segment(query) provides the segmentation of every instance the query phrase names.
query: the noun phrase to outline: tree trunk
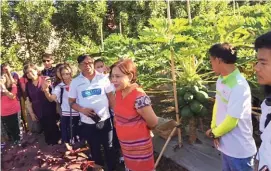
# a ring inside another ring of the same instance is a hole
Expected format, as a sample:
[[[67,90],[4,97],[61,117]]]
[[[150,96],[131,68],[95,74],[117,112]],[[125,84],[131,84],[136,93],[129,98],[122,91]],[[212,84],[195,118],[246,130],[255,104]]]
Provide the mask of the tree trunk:
[[[191,26],[192,22],[191,13],[190,4],[190,0],[187,0],[187,11],[189,23]]]
[[[101,22],[100,29],[101,33],[100,37],[101,35],[101,50],[103,53],[104,49],[104,45],[103,34],[103,22]]]
[[[119,29],[121,35],[122,33],[122,21],[120,17],[119,24]]]
[[[196,123],[196,119],[195,117],[191,117],[189,121],[189,142],[190,144],[194,144],[197,139]]]

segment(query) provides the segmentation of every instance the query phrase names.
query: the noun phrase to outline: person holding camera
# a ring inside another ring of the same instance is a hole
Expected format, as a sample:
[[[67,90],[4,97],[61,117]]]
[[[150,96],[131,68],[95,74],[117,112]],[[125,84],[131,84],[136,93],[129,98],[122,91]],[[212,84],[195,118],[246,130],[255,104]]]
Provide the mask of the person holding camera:
[[[56,86],[52,92],[52,95],[49,91],[49,88],[52,83],[51,79],[47,79],[44,83],[43,88],[43,90],[48,100],[52,102],[53,101],[58,102],[61,108],[61,132],[62,142],[66,144],[65,145],[68,150],[72,150],[72,146],[70,146],[69,142],[79,141],[79,121],[80,119],[78,111],[70,110],[70,106],[68,102],[68,98],[69,88],[72,78],[72,70],[70,66],[66,64],[63,64],[63,65],[59,67],[60,77],[62,81]]]
[[[19,125],[18,116],[20,109],[20,104],[17,98],[17,93],[18,91],[16,83],[13,78],[11,74],[10,69],[5,70],[6,66],[7,65],[3,64],[1,66],[1,77],[0,81],[1,97],[1,121],[3,125],[3,127],[7,134],[9,140],[15,144],[19,144],[20,142],[20,136]]]
[[[73,79],[70,86],[69,97],[69,101],[71,108],[79,112],[81,120],[83,132],[82,133],[84,139],[86,139],[91,149],[91,155],[96,164],[103,165],[102,159],[101,150],[100,146],[103,145],[104,149],[107,167],[109,171],[112,171],[114,168],[114,153],[112,139],[113,141],[113,128],[112,123],[110,118],[109,107],[113,108],[114,104],[114,96],[113,92],[114,88],[111,84],[108,77],[95,71],[94,66],[94,62],[93,58],[89,55],[80,55],[77,59],[81,73],[77,77]]]
[[[33,127],[32,133],[33,132],[41,133],[41,129],[44,132],[45,140],[48,145],[53,145],[57,144],[60,137],[60,133],[56,123],[57,118],[56,109],[56,103],[54,102],[50,102],[46,97],[44,92],[42,88],[42,86],[47,77],[41,76],[38,75],[38,70],[37,66],[31,63],[30,63],[24,66],[24,74],[26,75],[28,80],[25,86],[27,101],[27,105],[28,111],[33,122],[32,124],[35,123],[36,127]],[[52,88],[51,87],[50,86],[49,90],[51,94]]]

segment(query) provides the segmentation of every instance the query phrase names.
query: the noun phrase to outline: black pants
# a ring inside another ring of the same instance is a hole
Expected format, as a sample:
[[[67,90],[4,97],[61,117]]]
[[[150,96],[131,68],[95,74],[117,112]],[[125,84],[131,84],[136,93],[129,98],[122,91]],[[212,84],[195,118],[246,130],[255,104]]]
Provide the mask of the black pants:
[[[69,143],[71,138],[70,126],[71,128],[70,121],[70,116],[61,116],[61,133],[62,141],[65,143]],[[76,140],[76,136],[79,136],[79,125],[78,125],[80,118],[80,116],[72,116],[72,131],[73,137],[72,137],[75,141]]]
[[[83,125],[83,134],[88,143],[89,144],[92,157],[96,164],[103,165],[103,162],[101,152],[101,145],[102,145],[104,149],[106,162],[108,170],[108,171],[112,171],[115,167],[115,152],[113,148],[113,129],[111,120],[110,118],[106,120],[105,119],[103,128],[100,129],[96,128],[96,124],[90,124],[82,123]]]
[[[53,145],[57,144],[59,139],[60,139],[60,132],[58,127],[56,123],[57,122],[57,118],[56,114],[54,115],[53,115],[47,114],[49,115],[42,116],[41,120],[40,118],[40,123],[42,127],[43,132],[44,130],[45,142],[49,145]]]
[[[18,113],[13,114],[8,116],[1,116],[2,123],[4,127],[5,131],[6,130],[9,140],[14,141],[12,142],[17,141],[21,140],[20,139],[20,133],[18,119]]]
[[[113,145],[115,150],[120,150],[121,147],[120,146],[119,140],[117,134],[116,129],[113,125]],[[114,116],[111,116],[112,123],[114,120]]]

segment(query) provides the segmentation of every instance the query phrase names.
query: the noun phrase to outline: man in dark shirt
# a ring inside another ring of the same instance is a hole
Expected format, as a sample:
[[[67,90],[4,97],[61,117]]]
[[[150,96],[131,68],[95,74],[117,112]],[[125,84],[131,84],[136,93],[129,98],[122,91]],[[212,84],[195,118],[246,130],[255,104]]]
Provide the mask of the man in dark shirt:
[[[55,67],[52,66],[53,62],[54,62],[53,55],[51,54],[45,53],[44,55],[43,53],[42,59],[42,63],[43,61],[44,68],[41,72],[42,75],[45,76],[54,77],[55,75]]]

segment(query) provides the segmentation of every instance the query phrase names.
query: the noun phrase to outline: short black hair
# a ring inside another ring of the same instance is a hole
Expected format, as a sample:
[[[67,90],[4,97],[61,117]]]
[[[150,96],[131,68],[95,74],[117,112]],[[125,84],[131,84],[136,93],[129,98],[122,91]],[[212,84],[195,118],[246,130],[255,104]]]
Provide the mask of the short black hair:
[[[237,59],[237,51],[233,46],[228,43],[220,43],[213,45],[209,50],[210,57],[211,56],[216,58],[220,58],[224,63],[228,64],[232,64],[236,63]]]
[[[104,63],[103,59],[99,58],[101,59],[97,59],[94,61],[94,65],[99,62],[100,62]]]
[[[77,61],[79,65],[82,61],[83,61],[88,57],[92,58],[91,57],[89,54],[81,54],[83,55],[79,55],[77,58]]]
[[[271,49],[271,31],[269,32],[268,32],[258,37],[255,42],[255,50],[258,51],[258,49],[262,48],[266,48]]]
[[[44,58],[48,59],[53,60],[54,58],[53,54],[48,53],[44,53],[42,56],[42,60]]]

